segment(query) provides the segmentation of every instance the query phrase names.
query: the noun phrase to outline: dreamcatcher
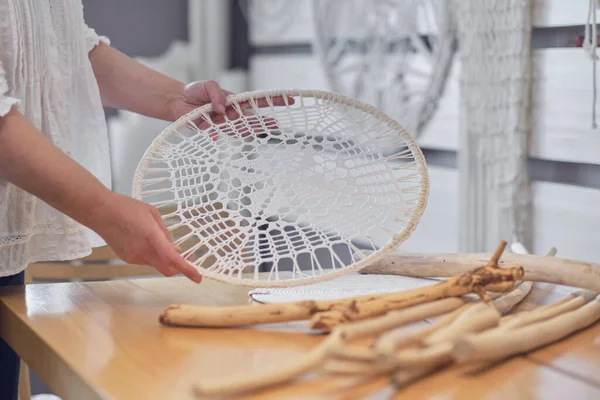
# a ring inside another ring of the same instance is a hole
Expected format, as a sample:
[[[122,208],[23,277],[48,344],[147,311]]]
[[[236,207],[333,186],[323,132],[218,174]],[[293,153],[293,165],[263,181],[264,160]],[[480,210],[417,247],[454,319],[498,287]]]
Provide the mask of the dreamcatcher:
[[[132,191],[134,197],[149,203],[161,210],[169,230],[181,232],[175,243],[183,250],[182,254],[205,276],[230,283],[258,286],[286,286],[304,284],[334,277],[362,267],[398,247],[412,233],[425,207],[429,186],[426,163],[420,149],[409,134],[392,119],[367,104],[329,92],[291,90],[250,92],[230,97],[227,102],[238,117],[219,121],[214,117],[210,103],[181,118],[159,135],[146,152],[136,171]]]
[[[446,0],[312,0],[315,31],[314,46],[323,67],[331,90],[366,102],[387,113],[402,124],[414,137],[418,137],[437,109],[439,99],[444,89],[455,50],[455,30],[450,6]]]

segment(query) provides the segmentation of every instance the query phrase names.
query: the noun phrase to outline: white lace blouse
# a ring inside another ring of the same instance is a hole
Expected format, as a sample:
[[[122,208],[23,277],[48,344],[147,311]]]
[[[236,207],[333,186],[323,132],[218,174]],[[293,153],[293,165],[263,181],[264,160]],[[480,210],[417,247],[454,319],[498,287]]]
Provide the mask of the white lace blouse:
[[[82,0],[0,0],[0,117],[6,115],[13,105],[57,146],[110,187],[110,170],[107,128],[98,88],[88,56],[89,52],[101,41],[108,43],[108,39],[99,36],[84,23]],[[0,277],[20,273],[30,262],[67,260],[87,256],[92,248],[103,244],[99,237],[35,197],[0,178]]]

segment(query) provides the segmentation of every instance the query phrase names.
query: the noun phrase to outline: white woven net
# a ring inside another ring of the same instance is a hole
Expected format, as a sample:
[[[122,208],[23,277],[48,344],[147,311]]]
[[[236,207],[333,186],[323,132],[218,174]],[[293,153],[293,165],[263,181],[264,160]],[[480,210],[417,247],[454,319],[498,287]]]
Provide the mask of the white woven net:
[[[529,181],[527,171],[527,147],[530,128],[531,42],[531,1],[511,0],[453,0],[458,28],[459,54],[461,65],[461,141],[459,159],[461,188],[460,243],[461,251],[472,252],[488,251],[494,248],[500,240],[512,240],[521,242],[530,247],[530,204]]]
[[[246,114],[240,118],[215,123],[210,106],[196,110],[175,123],[156,139],[141,161],[134,179],[133,196],[160,208],[170,230],[175,232],[184,257],[195,255],[193,263],[206,276],[233,283],[266,286],[276,286],[307,283],[358,268],[395,248],[411,234],[424,208],[428,191],[427,171],[422,154],[409,135],[393,121],[369,106],[330,93],[300,91],[245,93],[229,100],[242,115],[241,102]],[[283,96],[288,105],[275,107],[272,99],[275,94]],[[257,98],[267,99],[269,106],[258,108]]]

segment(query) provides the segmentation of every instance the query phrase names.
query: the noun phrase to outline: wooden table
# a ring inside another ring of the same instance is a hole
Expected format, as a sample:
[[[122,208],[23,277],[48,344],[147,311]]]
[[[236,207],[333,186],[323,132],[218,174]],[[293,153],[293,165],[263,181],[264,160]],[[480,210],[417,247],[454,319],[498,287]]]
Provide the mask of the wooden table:
[[[134,280],[87,283],[65,283],[30,285],[24,288],[8,288],[0,292],[0,333],[57,395],[66,400],[123,399],[147,400],[154,399],[192,399],[191,386],[198,379],[260,369],[273,368],[291,362],[302,352],[316,345],[324,337],[294,332],[289,325],[257,330],[208,330],[162,327],[156,319],[167,304],[179,302],[207,305],[247,304],[247,290],[206,280],[198,286],[183,278],[148,278]],[[383,379],[356,385],[347,380],[328,378],[294,383],[247,398],[281,399],[295,398],[376,399],[403,398],[462,399],[600,399],[600,324],[560,342],[524,357],[516,357],[499,366],[475,376],[467,376],[461,368],[452,368],[394,393]],[[549,285],[538,285],[521,307],[548,301]]]

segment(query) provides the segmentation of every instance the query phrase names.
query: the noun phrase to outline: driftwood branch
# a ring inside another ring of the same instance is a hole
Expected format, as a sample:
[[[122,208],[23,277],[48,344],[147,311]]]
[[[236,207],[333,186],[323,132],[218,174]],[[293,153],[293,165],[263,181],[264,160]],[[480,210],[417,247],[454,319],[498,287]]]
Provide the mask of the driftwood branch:
[[[395,253],[386,256],[360,271],[365,274],[384,274],[423,277],[448,277],[461,274],[472,269],[474,265],[487,265],[490,254],[427,254]],[[542,282],[570,286],[600,292],[600,265],[591,263],[549,256],[527,255],[505,253],[497,265],[501,267],[506,265],[517,264],[522,266],[524,271],[523,281]]]
[[[482,303],[483,307],[472,307],[466,312],[447,326],[447,329],[439,330],[435,332],[435,336],[426,338],[425,342],[429,342],[428,346],[420,348],[410,348],[399,352],[390,356],[396,368],[407,368],[414,369],[427,368],[433,366],[438,366],[452,361],[452,351],[454,343],[461,338],[464,334],[472,332],[479,332],[498,325],[500,318],[499,312],[488,306]]]
[[[312,369],[325,360],[329,348],[336,346],[338,341],[341,340],[339,333],[333,331],[326,339],[294,363],[282,368],[280,367],[271,371],[245,374],[240,377],[207,380],[197,385],[194,389],[194,393],[199,397],[218,395],[224,395],[242,393],[287,382]]]
[[[389,330],[378,336],[377,340],[373,341],[372,346],[374,353],[383,356],[394,353],[398,348],[416,344],[421,345],[425,345],[425,339],[432,336],[441,329],[451,324],[457,318],[475,304],[466,302],[463,306],[451,312],[441,315],[435,319],[429,324],[410,329],[400,327],[400,328]],[[499,313],[504,313],[508,311],[526,297],[531,287],[526,281],[520,285],[516,287],[510,292],[498,297],[490,303]]]
[[[480,303],[467,308],[469,309],[451,324],[449,329],[437,336],[437,339],[430,340],[431,345],[424,348],[410,348],[397,353],[386,354],[378,363],[338,361],[326,364],[325,368],[329,373],[346,374],[374,374],[398,371],[395,375],[395,381],[402,380],[414,380],[443,366],[452,361],[452,352],[453,344],[460,333],[471,332],[477,332],[496,325],[500,319],[499,313],[488,305]],[[398,368],[406,368],[404,370]]]
[[[366,270],[372,273],[399,273],[412,276],[451,277],[446,281],[426,287],[395,293],[365,296],[333,301],[316,301],[237,307],[199,307],[182,305],[169,307],[161,316],[161,322],[168,325],[227,327],[310,319],[312,328],[330,331],[329,336],[313,349],[286,367],[275,370],[202,382],[194,388],[197,396],[242,394],[290,381],[312,370],[328,373],[362,377],[389,374],[395,386],[404,386],[453,363],[477,362],[503,359],[511,355],[529,351],[553,342],[600,320],[600,301],[595,290],[576,292],[550,305],[514,315],[504,315],[527,296],[538,276],[542,281],[586,288],[600,286],[597,266],[578,262],[575,271],[561,271],[558,277],[549,276],[558,268],[556,264],[548,270],[530,260],[556,260],[550,257],[508,255],[499,260],[507,243],[502,242],[487,261],[478,255],[447,257],[415,261],[404,256],[393,255]],[[569,277],[580,270],[595,282],[581,282],[581,278]],[[408,330],[408,324],[433,319],[433,323]],[[370,346],[364,346],[359,339],[371,338]],[[480,296],[481,301],[473,297],[472,292]],[[521,266],[517,260],[525,263],[525,271]]]
[[[344,327],[343,332],[343,338],[348,341],[363,337],[372,336],[387,331],[396,327],[402,326],[452,311],[465,304],[463,300],[459,298],[448,298],[418,305],[402,310],[393,311],[382,316],[353,323]]]
[[[453,339],[456,340],[457,327],[466,326],[467,330],[477,330],[476,326],[470,327],[465,322],[465,314],[472,314],[476,305],[467,304],[461,308],[436,319],[432,324],[414,329],[403,334],[403,330],[399,329],[380,336],[379,340],[374,343],[374,352],[381,357],[394,353],[398,347],[408,344],[418,344],[422,346],[426,344],[444,343]],[[442,348],[445,354],[439,354],[437,360],[424,360],[423,365],[413,365],[408,368],[393,368],[392,383],[397,387],[403,387],[412,383],[451,364],[452,360],[451,347],[447,345]],[[498,314],[490,317],[493,326],[498,323],[495,319],[497,315],[508,311],[526,297],[531,287],[530,283],[524,282],[510,292],[494,300],[491,304]],[[461,324],[458,319],[462,320]]]
[[[207,307],[188,305],[173,305],[166,308],[158,319],[165,325],[201,327],[229,327],[294,321],[311,319],[310,328],[327,331],[331,331],[335,326],[352,321],[356,321],[379,316],[393,310],[397,310],[450,297],[458,297],[471,293],[478,293],[486,302],[490,299],[485,292],[485,288],[490,285],[508,282],[512,284],[522,278],[523,271],[520,265],[509,265],[502,268],[495,267],[491,263],[464,272],[446,281],[433,285],[400,292],[362,296],[332,301],[306,301],[274,304],[255,306],[257,305],[229,307]]]
[[[596,298],[598,293],[587,291],[581,291],[583,292],[574,293],[571,299],[552,306],[547,308],[539,308],[532,311],[520,313],[509,319],[501,320],[499,329],[502,330],[514,329],[552,318],[556,316],[576,309],[588,303]]]
[[[453,342],[467,332],[478,332],[498,324],[501,317],[500,313],[492,307],[484,303],[478,303],[469,308],[460,315],[453,321],[445,327],[441,328],[427,337],[422,343],[429,346],[446,342]]]
[[[409,307],[371,319],[348,322],[334,327],[328,338],[309,353],[287,367],[254,375],[247,375],[221,380],[214,380],[198,385],[195,389],[196,395],[230,395],[242,393],[286,382],[322,364],[325,371],[343,374],[379,374],[392,371],[398,367],[407,365],[419,367],[451,360],[452,344],[447,342],[434,345],[422,350],[408,349],[394,357],[381,358],[373,351],[367,348],[348,347],[348,342],[362,338],[374,336],[393,328],[432,317],[455,311],[465,306],[465,301],[457,297],[451,297]],[[461,318],[447,335],[460,336],[461,332],[476,332],[497,325],[501,315],[491,305],[479,303],[472,306],[473,312],[465,317]],[[480,282],[479,276],[470,274],[459,278],[469,278],[473,281]]]
[[[502,241],[497,248],[486,265],[493,268],[497,267],[501,256],[504,251],[506,246],[506,242]],[[487,286],[486,290],[493,292],[505,292],[511,289],[515,282],[504,282],[497,284],[492,284]]]
[[[430,286],[387,295],[373,296],[369,301],[358,301],[348,304],[337,303],[327,310],[315,313],[311,320],[311,329],[330,330],[337,325],[353,321],[374,317],[394,309],[400,309],[410,306],[443,298],[460,296],[470,293],[478,293],[485,302],[491,300],[485,291],[488,286],[507,283],[511,284],[508,288],[523,277],[523,272],[521,266],[517,264],[499,268],[495,266],[497,262],[494,254],[491,261],[487,264],[462,273],[446,281]],[[501,253],[507,243],[502,242],[497,251]]]
[[[543,321],[515,329],[503,330],[495,330],[463,338],[457,342],[453,350],[453,358],[459,363],[493,360],[499,358],[504,358],[536,349],[559,340],[596,322],[600,319],[600,302],[596,299],[579,308]]]
[[[306,319],[324,305],[311,301],[300,301],[292,303],[287,303],[283,306],[279,304],[269,304],[257,306],[239,306],[221,307],[201,306],[180,304],[168,306],[160,316],[159,320],[162,324],[176,326],[205,327],[231,327],[284,322]]]
[[[375,353],[383,357],[391,354],[401,347],[422,343],[422,339],[435,332],[441,328],[451,323],[454,319],[458,317],[463,310],[470,305],[469,304],[456,310],[439,317],[429,324],[411,329],[395,329],[381,335],[378,339],[374,341],[372,346]]]

